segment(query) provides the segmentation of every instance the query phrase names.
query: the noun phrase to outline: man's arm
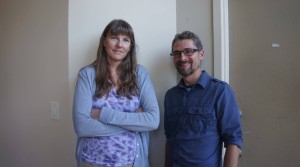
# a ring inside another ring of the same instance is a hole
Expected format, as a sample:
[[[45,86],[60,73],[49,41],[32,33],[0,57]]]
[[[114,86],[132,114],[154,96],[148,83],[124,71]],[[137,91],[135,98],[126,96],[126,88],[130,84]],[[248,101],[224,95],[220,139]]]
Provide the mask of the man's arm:
[[[240,150],[238,146],[231,144],[227,146],[226,149],[224,160],[224,164],[223,167],[236,167],[238,166],[238,162],[240,153]]]

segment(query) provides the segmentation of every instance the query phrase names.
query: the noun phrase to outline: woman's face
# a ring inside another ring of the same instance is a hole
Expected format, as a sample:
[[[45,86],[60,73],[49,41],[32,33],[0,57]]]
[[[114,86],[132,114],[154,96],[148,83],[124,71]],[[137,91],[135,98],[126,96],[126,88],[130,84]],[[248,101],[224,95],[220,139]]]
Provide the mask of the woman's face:
[[[130,50],[131,46],[131,41],[128,35],[108,35],[105,39],[103,45],[104,43],[104,46],[108,55],[108,61],[110,64],[115,63],[120,63],[125,58],[127,54]]]

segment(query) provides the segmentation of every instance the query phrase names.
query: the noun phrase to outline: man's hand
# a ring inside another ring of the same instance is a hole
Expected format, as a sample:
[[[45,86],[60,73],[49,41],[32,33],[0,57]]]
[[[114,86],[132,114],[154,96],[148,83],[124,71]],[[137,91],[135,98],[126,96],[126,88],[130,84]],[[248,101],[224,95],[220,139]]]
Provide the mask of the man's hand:
[[[241,152],[239,148],[235,145],[230,144],[230,145],[227,146],[226,149],[224,160],[224,167],[236,167],[238,166],[238,162],[240,154],[240,152]]]

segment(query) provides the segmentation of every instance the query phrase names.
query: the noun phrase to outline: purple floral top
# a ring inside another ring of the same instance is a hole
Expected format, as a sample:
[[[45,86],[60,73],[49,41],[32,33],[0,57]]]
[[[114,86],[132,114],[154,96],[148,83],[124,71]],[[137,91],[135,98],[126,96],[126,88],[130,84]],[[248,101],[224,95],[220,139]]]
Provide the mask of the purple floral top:
[[[135,132],[131,131],[127,131],[113,136],[89,137],[84,140],[82,158],[86,161],[93,164],[98,165],[109,166],[107,167],[116,166],[124,166],[129,164],[133,164],[135,158],[136,152],[136,145],[137,145],[136,141]],[[93,108],[109,107],[113,109],[125,112],[135,112],[140,105],[139,101],[137,96],[132,96],[132,100],[122,96],[117,95],[116,89],[112,89],[109,94],[108,98],[104,97],[93,100]]]

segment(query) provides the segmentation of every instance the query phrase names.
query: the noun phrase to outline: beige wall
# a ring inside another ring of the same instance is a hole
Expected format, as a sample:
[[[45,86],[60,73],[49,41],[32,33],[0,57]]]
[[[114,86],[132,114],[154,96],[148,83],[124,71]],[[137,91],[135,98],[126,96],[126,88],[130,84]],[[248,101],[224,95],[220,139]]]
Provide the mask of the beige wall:
[[[240,107],[243,113],[242,118],[244,134],[244,144],[243,155],[240,162],[240,167],[298,167],[300,163],[300,97],[299,93],[300,77],[299,73],[300,69],[299,63],[300,61],[300,18],[300,0],[276,0],[250,1],[229,0],[230,44],[230,82],[235,90]],[[272,47],[272,44],[278,44],[280,47]]]
[[[58,166],[63,167],[75,165],[74,158],[74,150],[75,140],[71,121],[68,97],[68,12],[68,0],[56,0],[52,1],[42,0],[29,0],[25,1],[11,0],[1,0],[1,36],[0,65],[1,69],[0,104],[1,108],[0,119],[0,156],[1,166],[10,167],[20,167],[18,166],[31,167],[38,166],[49,167]],[[56,121],[50,119],[50,101],[56,101],[60,103],[60,120]]]

